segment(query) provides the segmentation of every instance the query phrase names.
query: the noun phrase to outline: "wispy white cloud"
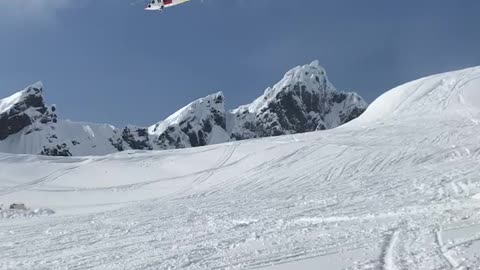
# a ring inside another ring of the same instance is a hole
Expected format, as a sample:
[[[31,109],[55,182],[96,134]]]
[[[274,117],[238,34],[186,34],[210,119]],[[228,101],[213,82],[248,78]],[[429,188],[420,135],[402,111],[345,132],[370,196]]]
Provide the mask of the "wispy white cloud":
[[[54,20],[56,16],[59,11],[64,9],[73,7],[76,4],[74,0],[0,0],[0,20],[5,21],[19,21],[23,22],[30,21],[49,21]]]

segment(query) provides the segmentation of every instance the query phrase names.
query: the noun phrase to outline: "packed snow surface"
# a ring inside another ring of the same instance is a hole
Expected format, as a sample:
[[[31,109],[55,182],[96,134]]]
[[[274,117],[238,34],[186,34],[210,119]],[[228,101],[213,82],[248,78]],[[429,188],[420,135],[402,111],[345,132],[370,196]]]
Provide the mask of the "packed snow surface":
[[[26,155],[0,154],[0,202],[6,205],[19,201],[34,209],[50,209],[55,212],[47,215],[19,216],[0,220],[0,269],[266,269],[271,270],[294,269],[478,269],[480,262],[480,68],[473,68],[422,79],[399,87],[378,98],[361,117],[340,128],[319,132],[229,143],[189,149],[152,152],[130,151],[99,157],[60,158]]]

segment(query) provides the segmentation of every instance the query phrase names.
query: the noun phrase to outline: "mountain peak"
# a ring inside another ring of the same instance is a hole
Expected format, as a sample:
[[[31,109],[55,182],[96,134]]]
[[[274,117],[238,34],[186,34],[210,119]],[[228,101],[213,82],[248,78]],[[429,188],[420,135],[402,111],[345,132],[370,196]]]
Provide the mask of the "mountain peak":
[[[33,84],[28,87],[34,89],[38,89],[42,91],[43,91],[44,85],[42,81],[38,81]]]
[[[220,91],[195,100],[163,120],[149,127],[128,126],[117,128],[112,126],[56,120],[55,107],[47,107],[42,96],[43,84],[38,82],[11,96],[0,101],[0,151],[49,155],[99,155],[128,150],[155,150],[194,147],[245,139],[297,133],[332,128],[347,122],[361,114],[367,105],[357,94],[337,91],[329,82],[325,70],[317,60],[309,64],[298,66],[288,71],[278,83],[266,89],[263,94],[250,104],[226,112],[224,94]]]
[[[310,67],[319,69],[323,69],[323,68],[320,64],[319,60],[316,60],[312,61],[309,65]]]
[[[54,112],[54,108],[47,108],[42,95],[43,89],[43,83],[38,82],[6,98],[0,100],[0,128],[0,140],[2,140],[13,134],[18,132],[37,121],[39,121],[43,123],[56,122],[56,116]]]
[[[250,104],[242,106],[231,112],[235,114],[236,125],[232,125],[232,138],[239,139],[281,135],[334,128],[347,122],[357,117],[366,109],[367,105],[356,93],[348,93],[337,91],[328,79],[325,70],[317,60],[309,64],[296,67],[287,72],[281,80],[272,87],[266,88],[265,93]]]
[[[218,92],[211,94],[203,98],[198,99],[198,100],[193,102],[193,103],[197,102],[198,103],[206,103],[207,107],[208,106],[211,104],[222,104],[223,107],[224,99],[224,95],[222,91],[218,91]]]
[[[155,125],[148,128],[148,132],[157,137],[154,139],[156,145],[163,149],[174,148],[179,148],[201,146],[209,144],[224,142],[228,140],[228,136],[226,130],[226,118],[224,104],[224,96],[222,92],[218,92],[194,101],[176,112],[163,121]]]
[[[164,120],[150,127],[149,128],[149,133],[159,135],[164,132],[168,128],[174,125],[182,125],[188,119],[202,119],[208,115],[213,111],[220,111],[224,114],[224,97],[223,92],[220,91],[202,98],[200,98],[190,103],[168,117]]]
[[[295,95],[303,95],[302,92],[309,92],[309,95],[316,95],[325,96],[327,92],[336,92],[335,88],[329,81],[324,68],[320,65],[318,59],[309,64],[295,67],[288,71],[280,81],[272,87],[268,87],[264,92],[264,94],[248,105],[241,106],[236,110],[240,111],[244,111],[248,110],[250,113],[254,113],[266,108],[273,102],[281,98],[280,96],[288,95],[288,92],[295,92]]]
[[[0,114],[4,114],[20,103],[25,103],[25,106],[31,106],[38,107],[43,105],[43,99],[42,95],[43,89],[43,84],[40,82],[36,82],[38,83],[33,84],[22,90],[15,93],[10,96],[0,100]]]
[[[326,71],[320,64],[318,60],[316,60],[308,64],[304,65],[293,68],[286,73],[282,81],[285,80],[314,80],[318,82],[321,80],[319,79],[327,78]]]

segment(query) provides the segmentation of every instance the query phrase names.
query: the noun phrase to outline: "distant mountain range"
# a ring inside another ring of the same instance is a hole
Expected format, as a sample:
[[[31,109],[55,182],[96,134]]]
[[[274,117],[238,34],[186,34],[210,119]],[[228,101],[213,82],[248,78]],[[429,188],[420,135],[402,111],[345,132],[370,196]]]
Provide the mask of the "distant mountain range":
[[[76,122],[58,119],[56,107],[47,105],[43,96],[43,84],[37,83],[0,101],[0,152],[49,155],[54,156],[102,155],[127,150],[156,150],[194,147],[239,140],[299,133],[335,128],[361,115],[367,109],[367,104],[357,93],[337,91],[327,78],[325,69],[320,66],[317,60],[310,64],[296,67],[286,73],[282,80],[272,87],[267,88],[263,94],[251,103],[230,111],[225,109],[223,92],[219,92],[194,101],[176,112],[164,120],[148,127],[127,126],[120,129],[111,125]]]

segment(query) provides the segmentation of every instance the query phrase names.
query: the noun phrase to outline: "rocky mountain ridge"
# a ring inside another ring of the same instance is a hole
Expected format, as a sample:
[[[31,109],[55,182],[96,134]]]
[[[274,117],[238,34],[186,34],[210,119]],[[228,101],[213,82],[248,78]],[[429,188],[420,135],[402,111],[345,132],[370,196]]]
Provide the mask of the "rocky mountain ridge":
[[[101,155],[128,150],[157,150],[195,147],[231,141],[298,133],[334,128],[348,122],[363,113],[367,107],[366,103],[358,94],[337,91],[327,78],[326,72],[319,64],[317,60],[310,64],[296,67],[286,73],[282,80],[272,87],[267,88],[263,94],[251,103],[230,111],[225,109],[225,97],[221,91],[192,102],[164,120],[149,127],[128,126],[119,128],[109,125],[75,122],[57,119],[56,106],[47,106],[43,96],[43,84],[37,83],[0,101],[0,152],[49,155],[55,156],[90,155]]]

